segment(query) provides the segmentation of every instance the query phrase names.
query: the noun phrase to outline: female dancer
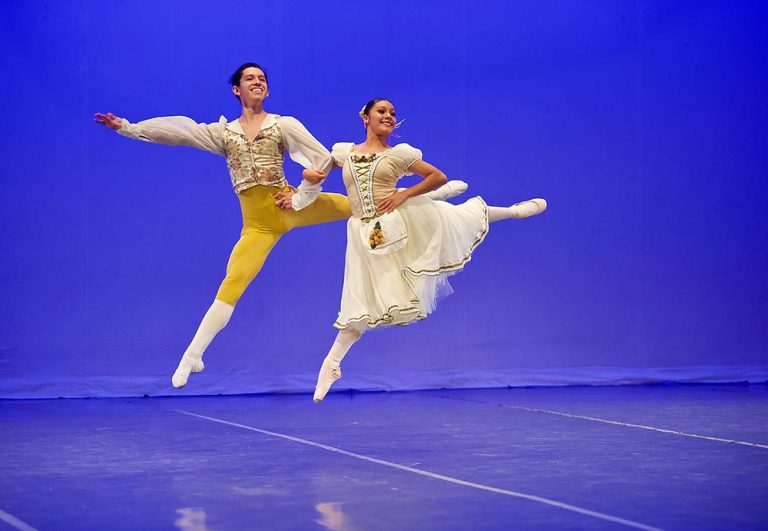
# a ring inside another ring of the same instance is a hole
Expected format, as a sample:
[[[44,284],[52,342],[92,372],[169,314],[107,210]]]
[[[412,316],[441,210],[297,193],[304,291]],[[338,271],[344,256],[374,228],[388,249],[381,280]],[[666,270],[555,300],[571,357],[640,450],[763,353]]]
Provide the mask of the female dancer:
[[[440,170],[422,160],[421,152],[407,144],[389,145],[387,140],[397,125],[395,109],[388,99],[375,99],[367,103],[360,114],[367,131],[366,140],[363,144],[343,143],[334,144],[332,152],[335,166],[342,167],[352,213],[348,222],[346,262],[340,312],[334,326],[340,330],[320,370],[313,401],[320,403],[333,383],[341,377],[340,364],[344,356],[365,330],[380,326],[403,325],[423,319],[435,309],[438,296],[447,286],[447,277],[461,270],[486,235],[490,221],[526,218],[543,212],[547,205],[544,199],[534,199],[506,207],[489,207],[481,197],[475,197],[460,205],[429,201],[421,195],[444,184],[447,178]],[[416,173],[424,180],[405,190],[395,190],[399,177]],[[305,179],[323,179],[324,172],[307,169],[303,173]]]
[[[189,375],[204,370],[203,354],[217,333],[226,326],[241,295],[259,272],[271,250],[283,235],[294,228],[347,219],[350,215],[348,199],[340,194],[320,193],[319,179],[312,177],[332,168],[330,153],[295,118],[267,113],[264,109],[264,101],[269,94],[267,74],[257,63],[245,63],[230,78],[232,91],[242,104],[241,116],[236,121],[228,121],[222,116],[217,123],[205,124],[181,116],[154,118],[134,124],[111,113],[96,113],[94,120],[130,138],[169,145],[186,145],[225,156],[233,188],[239,197],[243,218],[243,226],[239,240],[232,250],[223,280],[193,339],[184,353],[172,378],[173,387],[181,388],[186,385]],[[287,149],[291,159],[304,167],[317,170],[295,190],[289,187],[283,171],[284,153]],[[434,195],[440,199],[462,192],[465,187],[458,185]],[[279,192],[282,206],[290,198],[290,209],[281,209],[275,198]]]

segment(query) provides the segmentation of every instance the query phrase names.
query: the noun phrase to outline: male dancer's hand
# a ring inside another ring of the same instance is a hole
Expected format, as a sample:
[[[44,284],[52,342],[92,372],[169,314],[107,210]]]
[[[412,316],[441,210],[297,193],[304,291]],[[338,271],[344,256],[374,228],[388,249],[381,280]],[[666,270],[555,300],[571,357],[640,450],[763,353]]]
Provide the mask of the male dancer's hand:
[[[109,128],[114,130],[118,130],[122,128],[122,118],[118,117],[111,113],[104,114],[100,113],[95,113],[94,122],[105,125]]]
[[[280,208],[284,210],[292,210],[292,198],[295,192],[291,191],[286,192],[280,191],[273,195],[274,200],[276,205]]]

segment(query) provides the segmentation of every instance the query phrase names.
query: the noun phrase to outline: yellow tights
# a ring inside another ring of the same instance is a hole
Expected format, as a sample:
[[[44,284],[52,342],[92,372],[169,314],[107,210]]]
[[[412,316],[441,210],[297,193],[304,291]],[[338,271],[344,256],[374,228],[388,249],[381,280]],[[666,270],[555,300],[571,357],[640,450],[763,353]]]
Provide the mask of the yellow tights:
[[[279,189],[273,187],[257,185],[238,193],[243,217],[243,226],[240,238],[234,247],[227,265],[226,276],[219,289],[215,299],[234,306],[248,286],[258,274],[271,250],[283,235],[294,228],[325,223],[349,218],[351,214],[347,197],[341,194],[329,193],[320,193],[312,204],[299,211],[281,209],[274,203],[273,196]]]

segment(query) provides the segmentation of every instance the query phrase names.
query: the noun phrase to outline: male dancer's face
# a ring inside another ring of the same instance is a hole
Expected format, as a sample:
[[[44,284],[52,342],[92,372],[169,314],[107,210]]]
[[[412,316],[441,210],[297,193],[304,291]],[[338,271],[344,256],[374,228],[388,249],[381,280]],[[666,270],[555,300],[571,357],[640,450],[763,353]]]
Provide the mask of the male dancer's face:
[[[255,67],[248,67],[243,72],[240,79],[240,85],[232,87],[233,93],[240,98],[244,106],[249,106],[255,103],[261,103],[269,94],[266,77],[263,71]]]

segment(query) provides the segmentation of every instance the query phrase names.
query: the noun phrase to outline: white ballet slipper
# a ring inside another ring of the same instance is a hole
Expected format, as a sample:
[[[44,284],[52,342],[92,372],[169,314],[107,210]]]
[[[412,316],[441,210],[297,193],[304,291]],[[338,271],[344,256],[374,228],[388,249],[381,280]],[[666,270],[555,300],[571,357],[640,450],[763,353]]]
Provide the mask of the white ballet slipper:
[[[524,201],[515,204],[510,207],[512,213],[512,217],[516,219],[522,219],[534,216],[540,214],[546,210],[547,206],[546,200],[541,198],[537,198]]]
[[[185,354],[182,358],[175,372],[172,377],[172,385],[176,388],[181,388],[185,386],[191,373],[196,373],[204,371],[204,364],[201,358],[196,358]]]
[[[340,379],[342,375],[340,367],[333,367],[327,360],[323,362],[320,370],[313,398],[315,403],[320,403],[324,398],[333,384]]]
[[[445,200],[459,195],[463,193],[468,189],[468,185],[466,182],[459,180],[451,180],[435,190],[424,194],[425,197],[434,200]]]

